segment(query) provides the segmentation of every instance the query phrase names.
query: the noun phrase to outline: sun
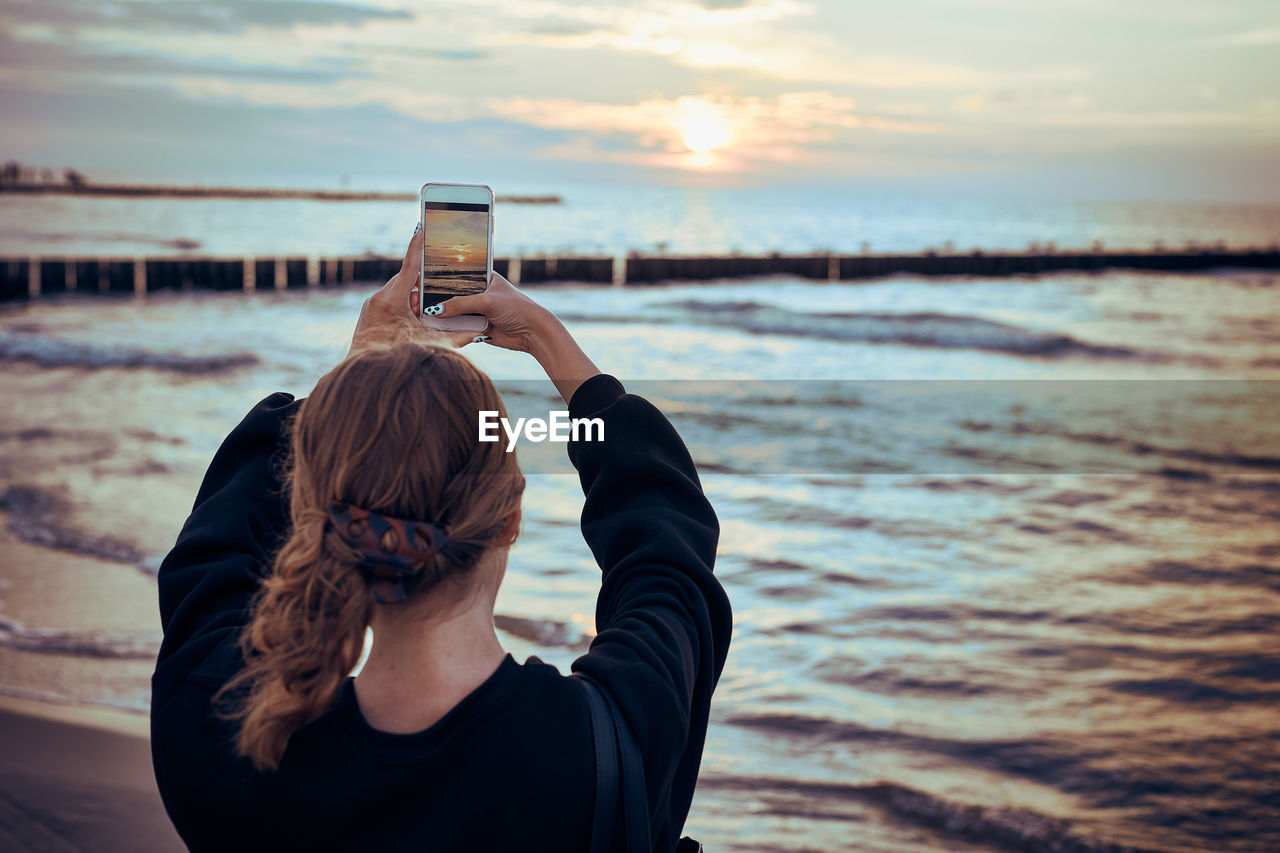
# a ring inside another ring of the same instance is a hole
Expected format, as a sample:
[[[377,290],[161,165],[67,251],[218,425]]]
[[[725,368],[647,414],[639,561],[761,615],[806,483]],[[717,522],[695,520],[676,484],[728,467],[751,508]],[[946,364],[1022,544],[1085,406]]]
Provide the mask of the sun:
[[[457,254],[456,256],[456,260],[460,262],[464,261],[466,255],[462,254]]]
[[[672,121],[684,144],[695,156],[696,160],[710,160],[705,155],[728,144],[733,138],[733,130],[721,107],[699,98],[684,97],[677,100],[677,111]]]

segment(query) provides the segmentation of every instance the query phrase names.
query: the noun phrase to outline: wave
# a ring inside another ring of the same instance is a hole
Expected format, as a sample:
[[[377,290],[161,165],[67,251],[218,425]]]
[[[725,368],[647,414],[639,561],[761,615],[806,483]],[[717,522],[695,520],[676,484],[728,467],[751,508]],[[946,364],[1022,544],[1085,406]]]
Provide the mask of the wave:
[[[1153,661],[1165,664],[1183,664],[1186,671],[1222,678],[1234,678],[1260,682],[1280,682],[1280,656],[1251,652],[1240,653],[1207,651],[1202,649],[1175,647],[1170,648],[1121,643],[1091,643],[1085,642],[1022,647],[1013,652],[1016,656],[1035,658],[1060,658],[1064,660],[1063,667],[1075,671],[1119,666],[1119,661],[1129,665],[1133,661]]]
[[[861,588],[869,588],[888,589],[895,588],[897,585],[886,580],[878,578],[871,578],[846,572],[833,572],[823,573],[817,580],[827,583],[843,584]]]
[[[752,572],[778,571],[787,572],[797,572],[810,570],[811,566],[783,559],[773,559],[749,558],[748,563]]]
[[[0,618],[0,646],[30,652],[100,658],[153,660],[157,655],[161,640],[160,632],[100,631],[86,631],[29,627],[15,620]],[[497,629],[545,647],[561,647],[584,651],[592,640],[591,636],[566,623],[553,620],[541,620],[495,614],[494,621]]]
[[[1280,569],[1262,564],[1227,565],[1199,565],[1181,560],[1161,559],[1119,574],[1102,574],[1093,576],[1091,580],[1122,585],[1147,586],[1154,584],[1184,585],[1198,587],[1206,585],[1241,586],[1280,592]]]
[[[202,374],[229,371],[258,364],[260,360],[256,355],[245,353],[234,353],[204,356],[194,356],[177,353],[165,353],[124,346],[84,343],[35,335],[0,333],[0,361],[25,362],[48,368],[71,367],[93,370],[106,369],[153,369],[189,374]]]
[[[1216,452],[1193,447],[1158,446],[1146,441],[1095,432],[1077,432],[1052,423],[1016,421],[1001,425],[969,419],[958,422],[958,426],[972,433],[985,433],[996,431],[1016,436],[1032,435],[1059,438],[1086,445],[1112,447],[1129,455],[1200,463],[1217,467],[1236,467],[1273,471],[1280,470],[1280,456],[1234,452]],[[1166,467],[1160,471],[1168,476],[1194,479],[1204,473]]]
[[[80,696],[75,696],[57,691],[22,688],[9,685],[0,685],[0,695],[9,696],[57,705],[91,708],[103,708],[128,712],[145,718],[150,712],[150,694],[149,687],[146,691],[134,692],[131,696],[110,698],[101,697],[90,699]]]
[[[795,817],[811,817],[816,811],[826,819],[860,822],[860,816],[841,814],[840,804],[857,803],[878,808],[900,822],[928,829],[945,838],[970,842],[1010,851],[1053,851],[1057,853],[1151,853],[1147,849],[1113,844],[1080,831],[1071,821],[1024,808],[1009,807],[995,808],[957,802],[899,784],[888,782],[857,784],[830,782],[811,782],[779,777],[747,777],[704,773],[699,779],[699,788],[728,791],[739,791],[754,795],[782,794],[795,796],[804,802],[804,812]],[[792,816],[785,807],[775,807],[774,813]],[[829,808],[816,804],[829,803]]]
[[[972,349],[1038,357],[1081,356],[1110,359],[1164,360],[1161,356],[1126,347],[1090,344],[1063,333],[1041,332],[978,317],[931,312],[892,313],[888,312],[836,312],[823,314],[792,311],[752,301],[724,302],[691,299],[664,303],[658,306],[673,312],[678,320],[689,321],[710,316],[720,325],[729,325],[750,333],[797,336],[844,342],[893,344],[954,349]]]
[[[1217,674],[1225,677],[1247,679],[1254,681],[1273,683],[1280,682],[1280,657],[1258,654],[1244,654],[1232,656],[1225,656],[1219,661],[1222,667]]]
[[[1036,535],[1059,537],[1062,541],[1076,543],[1099,539],[1115,543],[1129,543],[1135,540],[1131,535],[1115,528],[1085,520],[1080,520],[1052,526],[1041,524],[1022,522],[1019,518],[1003,519],[1001,523],[1013,525],[1018,531]]]
[[[780,407],[793,408],[801,405],[812,408],[837,408],[845,411],[865,406],[861,399],[855,395],[847,394],[827,394],[814,397],[797,397],[793,395],[777,396],[766,395],[745,397],[737,402],[743,406]]]
[[[1111,682],[1107,685],[1109,689],[1128,694],[1160,699],[1185,705],[1215,704],[1272,703],[1280,698],[1280,690],[1235,690],[1205,682],[1195,678],[1168,677],[1168,678],[1136,679]]]
[[[26,242],[42,242],[79,244],[89,241],[107,244],[132,243],[185,251],[200,249],[203,243],[198,239],[182,237],[176,238],[159,238],[151,234],[116,231],[93,232],[82,230],[53,231],[7,227],[7,236],[12,239],[16,238]]]
[[[1280,629],[1280,614],[1264,612],[1250,613],[1234,617],[1180,618],[1160,610],[1149,611],[1131,610],[1066,617],[1055,620],[1061,626],[1083,626],[1090,630],[1110,631],[1115,634],[1166,637],[1201,640],[1236,635],[1250,635],[1269,636]]]
[[[944,479],[935,478],[911,484],[930,491],[942,493],[965,492],[986,492],[1006,496],[1020,494],[1028,491],[1033,487],[1029,485],[1004,483],[971,476],[957,476]]]
[[[1149,752],[1145,761],[1121,764],[1114,763],[1116,750],[1134,746],[1103,737],[1084,739],[1046,737],[1008,740],[956,739],[859,725],[855,723],[793,714],[754,714],[729,717],[726,724],[760,731],[765,737],[817,744],[857,743],[939,757],[988,772],[998,772],[1013,780],[1023,779],[1072,795],[1091,808],[1122,808],[1146,811],[1155,825],[1164,825],[1170,800],[1189,801],[1222,794],[1224,782],[1222,768],[1253,760],[1256,734],[1247,734],[1215,744],[1215,754],[1206,757],[1207,766],[1172,773],[1168,761],[1175,761],[1189,749],[1203,747],[1203,742],[1161,743],[1167,754]],[[1257,821],[1259,810],[1270,813],[1265,792],[1251,787],[1233,791]]]
[[[941,679],[923,678],[898,667],[862,669],[859,660],[845,657],[825,658],[811,669],[813,676],[822,682],[890,696],[899,696],[906,694],[969,697],[999,693],[1010,694],[1020,692],[1005,684],[982,683],[976,673],[954,672],[957,677]]]
[[[51,492],[33,486],[16,485],[0,488],[0,509],[9,513],[8,529],[24,542],[50,548],[123,563],[139,563],[144,557],[143,553],[131,543],[113,536],[89,532],[76,527],[67,520],[70,510],[65,501]]]
[[[125,632],[103,632],[37,628],[30,628],[17,621],[0,618],[0,646],[23,651],[84,657],[141,660],[154,660],[158,652],[161,640],[159,633]]]
[[[556,620],[544,619],[532,619],[523,617],[494,614],[494,626],[500,630],[544,647],[560,647],[584,651],[595,636],[585,632],[570,624]]]
[[[892,606],[870,607],[856,612],[854,624],[881,632],[918,623],[930,625],[961,625],[969,634],[976,634],[982,622],[1006,625],[1037,623],[1076,630],[1087,630],[1099,635],[1105,632],[1125,636],[1177,637],[1183,639],[1203,639],[1236,635],[1267,635],[1280,629],[1280,614],[1265,611],[1217,616],[1186,616],[1184,611],[1157,608],[1102,611],[1069,615],[1060,615],[1045,609],[1022,611],[954,604],[945,606]]]
[[[753,517],[770,524],[803,525],[806,529],[823,528],[848,531],[869,531],[889,539],[916,539],[930,541],[970,541],[980,539],[982,534],[974,530],[952,525],[926,518],[889,518],[848,514],[818,505],[756,495],[746,499],[744,503]]]
[[[754,516],[777,523],[794,524],[803,524],[809,527],[818,527],[858,530],[870,528],[875,520],[871,517],[842,513],[817,505],[758,495],[747,498],[746,503]]]

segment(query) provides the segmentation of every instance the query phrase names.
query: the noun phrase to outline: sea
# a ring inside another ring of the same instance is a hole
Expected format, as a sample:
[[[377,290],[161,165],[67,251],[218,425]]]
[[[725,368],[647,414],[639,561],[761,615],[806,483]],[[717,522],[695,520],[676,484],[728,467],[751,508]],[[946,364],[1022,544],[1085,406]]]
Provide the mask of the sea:
[[[633,286],[530,285],[530,294],[561,317],[596,363],[665,411],[690,446],[722,528],[716,568],[735,610],[732,649],[716,692],[700,780],[685,830],[714,851],[1259,851],[1280,849],[1280,275],[1229,267],[1190,275],[1125,271],[998,278],[898,276],[839,284],[784,277]],[[258,400],[280,389],[302,397],[345,353],[363,300],[381,281],[299,291],[58,297],[0,305],[0,693],[146,713],[159,629],[154,578],[222,438]],[[562,206],[498,205],[494,254],[681,254],[1057,247],[1183,245],[1270,246],[1280,241],[1280,208],[904,199],[656,188],[567,188]],[[415,225],[413,203],[116,199],[0,196],[0,257],[400,254]],[[518,446],[529,479],[524,522],[495,611],[501,640],[519,661],[532,654],[565,670],[590,642],[599,573],[577,527],[583,497],[561,444]],[[496,381],[514,415],[563,408],[529,357],[479,344],[463,350]]]

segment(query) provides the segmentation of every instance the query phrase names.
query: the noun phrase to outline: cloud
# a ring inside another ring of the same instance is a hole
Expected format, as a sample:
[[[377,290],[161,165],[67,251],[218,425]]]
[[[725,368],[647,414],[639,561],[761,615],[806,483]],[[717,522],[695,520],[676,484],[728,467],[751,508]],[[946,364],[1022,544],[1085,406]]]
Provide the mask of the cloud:
[[[943,88],[969,87],[996,82],[996,75],[959,64],[909,58],[883,51],[856,52],[847,39],[834,37],[813,27],[817,4],[795,0],[753,0],[701,3],[684,0],[656,0],[618,5],[565,3],[558,0],[479,0],[502,24],[475,33],[477,39],[500,47],[529,46],[547,49],[651,54],[679,66],[701,71],[738,71],[786,82],[821,83],[880,88]]]
[[[193,76],[248,80],[261,80],[316,85],[364,75],[349,60],[338,58],[317,58],[310,67],[287,67],[263,64],[247,64],[229,61],[190,60],[161,54],[110,53],[78,49],[70,44],[59,42],[40,42],[17,40],[0,30],[0,73],[7,78],[45,78],[48,83],[53,72],[60,75],[65,83],[65,75],[82,75],[100,78],[107,76],[169,79],[174,77]]]
[[[427,90],[409,81],[371,85],[362,80],[345,78],[323,87],[298,85],[294,83],[244,80],[197,76],[175,77],[170,81],[174,89],[187,99],[245,103],[263,107],[284,107],[307,110],[374,105],[384,106],[409,118],[420,119],[428,116],[432,122],[452,122],[484,117],[474,100],[460,95]]]
[[[1188,92],[1192,97],[1203,100],[1210,101],[1217,101],[1220,96],[1219,90],[1216,86],[1209,84],[1199,84],[1191,87]]]
[[[1237,46],[1263,46],[1280,44],[1280,26],[1268,26],[1220,37],[1214,40],[1216,43]]]
[[[489,55],[485,51],[466,49],[454,49],[415,47],[404,51],[413,57],[440,59],[455,61],[468,61],[484,58]]]
[[[1028,123],[1087,128],[1148,128],[1159,129],[1182,128],[1205,130],[1215,127],[1269,129],[1273,131],[1280,127],[1280,116],[1269,116],[1257,110],[1244,109],[1234,110],[1206,110],[1191,111],[1111,112],[1088,112],[1076,114],[1059,113],[1041,117]]]
[[[355,25],[375,19],[404,19],[413,17],[405,10],[380,8],[363,4],[320,0],[136,0],[105,2],[90,0],[65,0],[61,2],[46,0],[8,0],[4,15],[9,24],[44,24],[63,30],[97,26],[131,30],[145,29],[179,31],[236,33],[254,27],[286,29],[299,25]]]
[[[807,145],[834,141],[840,133],[856,129],[882,133],[933,133],[939,129],[934,125],[857,113],[854,100],[819,91],[786,93],[773,98],[720,96],[684,96],[672,99],[652,98],[632,104],[610,104],[558,99],[514,99],[489,101],[491,113],[515,122],[550,129],[572,131],[595,140],[622,137],[631,141],[630,147],[593,145],[576,150],[593,150],[601,157],[622,161],[677,165],[680,158],[701,147],[694,139],[716,139],[706,148],[744,168],[767,162],[787,162],[796,159]]]
[[[1021,112],[1031,110],[1039,111],[1054,110],[1078,111],[1091,106],[1094,99],[1081,92],[1068,92],[1008,89],[975,93],[955,99],[950,103],[953,110],[964,113],[983,113],[995,110],[1004,110]]]

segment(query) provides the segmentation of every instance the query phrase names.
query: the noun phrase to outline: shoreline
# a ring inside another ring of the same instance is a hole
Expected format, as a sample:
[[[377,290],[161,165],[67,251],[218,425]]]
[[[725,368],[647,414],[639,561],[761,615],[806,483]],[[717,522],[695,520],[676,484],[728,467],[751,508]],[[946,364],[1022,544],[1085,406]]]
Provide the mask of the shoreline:
[[[18,853],[40,851],[114,853],[181,851],[186,849],[167,817],[155,783],[151,761],[147,717],[111,709],[74,706],[4,695],[0,702],[0,848]]]
[[[149,739],[149,717],[148,713],[101,705],[92,705],[57,700],[50,698],[35,698],[0,692],[0,712],[39,718],[53,723],[79,726],[138,738]]]

